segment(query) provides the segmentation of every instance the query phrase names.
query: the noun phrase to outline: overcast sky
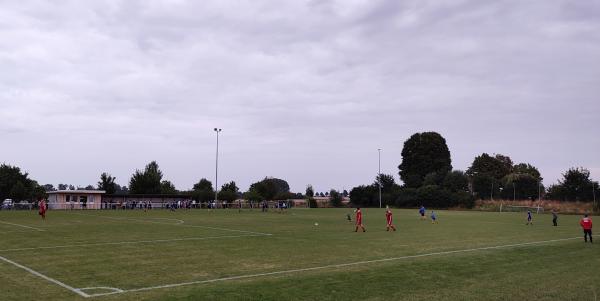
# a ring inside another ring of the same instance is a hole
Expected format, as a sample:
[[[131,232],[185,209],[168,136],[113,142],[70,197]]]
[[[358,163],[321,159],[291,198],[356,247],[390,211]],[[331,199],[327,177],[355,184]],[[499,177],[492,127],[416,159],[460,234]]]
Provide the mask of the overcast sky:
[[[381,169],[397,178],[403,143],[414,132],[437,131],[447,139],[455,169],[466,170],[475,156],[483,152],[507,154],[516,162],[528,162],[540,168],[546,185],[554,183],[568,167],[588,167],[597,181],[600,177],[600,1],[387,1],[359,0],[270,1],[1,1],[0,11],[0,162],[19,166],[41,183],[95,184],[104,170],[117,177],[118,184],[127,184],[132,173],[154,159],[178,189],[188,189],[203,176],[214,182],[216,137],[213,128],[221,127],[219,183],[235,180],[244,191],[253,182],[269,176],[287,179],[293,191],[303,191],[309,183],[317,190],[346,189],[373,182],[378,166],[378,148],[382,148]]]

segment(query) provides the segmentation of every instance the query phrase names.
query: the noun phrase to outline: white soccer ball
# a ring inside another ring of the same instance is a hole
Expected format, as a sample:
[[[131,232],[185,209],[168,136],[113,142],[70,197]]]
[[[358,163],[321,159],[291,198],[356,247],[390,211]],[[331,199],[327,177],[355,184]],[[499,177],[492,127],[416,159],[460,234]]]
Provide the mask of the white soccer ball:
[[[313,224],[316,226],[320,225],[316,222]]]

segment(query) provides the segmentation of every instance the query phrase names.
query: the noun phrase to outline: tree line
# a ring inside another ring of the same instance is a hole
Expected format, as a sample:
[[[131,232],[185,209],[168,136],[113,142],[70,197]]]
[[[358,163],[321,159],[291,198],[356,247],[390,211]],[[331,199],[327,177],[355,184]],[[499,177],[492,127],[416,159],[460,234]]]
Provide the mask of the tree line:
[[[215,200],[215,194],[218,201],[227,201],[231,202],[241,198],[253,201],[272,200],[283,200],[302,196],[291,192],[288,182],[280,178],[267,177],[251,185],[248,191],[242,193],[234,180],[222,185],[217,194],[210,180],[203,178],[193,185],[192,189],[181,191],[177,190],[171,181],[163,179],[163,174],[156,162],[152,161],[142,170],[136,170],[129,181],[128,193],[135,194],[157,194],[170,195],[175,194],[186,195],[195,200],[201,202],[205,202]],[[112,194],[117,193],[118,184],[115,183],[116,178],[107,173],[102,173],[98,185],[98,189],[105,190],[107,194]]]
[[[453,169],[450,151],[444,138],[437,132],[414,133],[405,141],[401,154],[402,160],[398,167],[398,171],[402,184],[396,183],[393,175],[378,174],[372,184],[356,186],[349,192],[345,190],[341,192],[334,189],[327,192],[315,192],[312,186],[308,185],[304,194],[291,192],[286,180],[270,177],[266,177],[250,185],[248,191],[242,193],[234,180],[222,185],[217,196],[220,201],[233,201],[240,198],[253,201],[306,198],[311,207],[316,207],[316,196],[328,197],[332,206],[341,206],[343,198],[349,196],[352,204],[363,206],[379,206],[379,191],[381,187],[382,205],[394,205],[400,207],[415,207],[425,203],[429,206],[442,208],[453,207],[471,208],[477,199],[525,199],[536,200],[541,197],[547,199],[570,202],[575,201],[589,202],[594,199],[598,183],[591,179],[589,170],[581,167],[571,168],[564,173],[561,180],[547,188],[542,183],[543,179],[538,169],[531,164],[525,162],[515,164],[510,157],[505,155],[484,153],[476,157],[466,171]],[[116,183],[116,178],[107,172],[102,173],[96,186],[77,187],[66,184],[58,184],[58,190],[93,189],[104,190],[108,194],[176,194],[187,195],[196,201],[207,202],[215,199],[215,189],[211,181],[202,178],[189,190],[179,191],[171,181],[165,179],[157,163],[153,160],[142,169],[134,172],[127,185],[122,186]],[[0,199],[33,200],[47,196],[45,192],[56,190],[52,184],[41,185],[18,167],[2,164],[0,168]]]
[[[536,167],[528,163],[515,164],[510,157],[500,154],[491,155],[484,153],[476,157],[466,172],[453,169],[450,152],[445,139],[439,133],[433,132],[416,133],[405,141],[401,154],[402,160],[398,168],[403,185],[396,184],[393,175],[379,174],[372,184],[355,187],[350,192],[351,202],[356,205],[367,206],[379,206],[379,190],[381,186],[382,201],[383,205],[395,205],[399,207],[415,207],[425,203],[429,206],[442,208],[455,207],[471,208],[477,199],[522,199],[536,200],[541,197],[548,199],[563,201],[578,201],[591,202],[599,184],[591,179],[589,170],[582,168],[572,168],[565,172],[561,180],[547,189],[543,186],[541,174]]]
[[[171,181],[164,179],[163,173],[156,161],[152,161],[142,169],[136,170],[131,177],[127,186],[122,186],[116,183],[116,177],[106,172],[102,173],[96,186],[90,185],[84,187],[67,184],[58,184],[57,189],[51,184],[39,185],[36,181],[29,179],[28,173],[22,172],[20,168],[4,164],[0,165],[0,200],[9,198],[17,200],[29,200],[34,201],[38,199],[47,197],[47,192],[59,190],[103,190],[109,195],[119,194],[186,195],[195,200],[201,202],[211,201],[215,199],[215,189],[211,181],[203,178],[193,185],[191,190],[179,191]],[[242,193],[234,180],[222,185],[217,195],[217,200],[231,202],[237,199],[242,198],[253,201],[272,200],[283,200],[303,197],[302,193],[291,193],[288,182],[282,179],[271,177],[266,177],[251,185],[248,191]]]
[[[5,199],[24,200],[36,200],[39,198],[45,197],[46,194],[43,186],[39,185],[37,181],[30,179],[28,173],[21,171],[19,167],[11,166],[4,163],[0,165],[0,201]]]

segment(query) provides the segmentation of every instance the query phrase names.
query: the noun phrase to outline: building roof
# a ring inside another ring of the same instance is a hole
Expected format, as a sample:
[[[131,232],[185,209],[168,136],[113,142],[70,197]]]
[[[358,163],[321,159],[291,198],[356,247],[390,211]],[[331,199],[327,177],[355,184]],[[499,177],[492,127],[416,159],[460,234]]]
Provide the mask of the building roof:
[[[192,198],[192,196],[184,194],[106,194],[105,197],[126,198]]]
[[[51,191],[47,192],[49,194],[105,194],[106,192],[107,191],[99,190],[59,190],[55,191]]]

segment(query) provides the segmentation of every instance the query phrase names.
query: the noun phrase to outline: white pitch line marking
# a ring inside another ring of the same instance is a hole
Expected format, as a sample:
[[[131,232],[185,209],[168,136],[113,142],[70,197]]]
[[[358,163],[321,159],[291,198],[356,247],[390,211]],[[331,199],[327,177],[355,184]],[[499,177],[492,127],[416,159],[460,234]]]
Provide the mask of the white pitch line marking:
[[[150,220],[127,218],[108,217],[104,216],[90,214],[74,213],[72,214],[76,214],[86,216],[91,216],[101,218],[116,220],[121,220],[141,222],[159,224],[169,225],[173,226],[190,227],[210,229],[217,230],[233,232],[246,233],[260,235],[269,236],[274,234],[268,233],[256,232],[252,231],[233,229],[223,228],[206,226],[198,225],[191,225],[185,224],[184,225],[185,221],[177,219],[167,219],[172,220],[180,221],[176,224],[171,223],[159,222]]]
[[[148,219],[163,220],[171,220],[177,222],[177,224],[182,224],[186,222],[180,219],[166,218],[150,218]]]
[[[29,233],[32,231],[28,230],[12,230],[10,231],[0,231],[1,234],[12,233]]]
[[[180,219],[166,218],[159,218],[151,217],[146,219],[130,218],[126,218],[108,217],[93,215],[94,216],[104,218],[119,220],[126,220],[144,222],[155,223],[160,224],[173,225],[182,224],[186,222]],[[175,221],[175,223],[158,222],[153,220],[158,220]],[[82,214],[80,215],[85,215],[83,214]]]
[[[34,270],[25,266],[8,259],[2,256],[0,256],[0,260],[6,262],[24,270],[34,275],[60,286],[77,294],[81,296],[87,298],[91,296],[77,289],[57,280],[49,277]]]
[[[39,231],[46,231],[46,230],[34,227],[24,225],[13,223],[1,221],[0,222],[1,223],[16,226],[20,227],[25,228],[31,229]]]
[[[49,246],[35,247],[15,248],[9,249],[4,249],[0,250],[0,252],[23,251],[34,250],[53,249],[66,248],[85,247],[92,246],[115,245],[137,244],[150,243],[161,243],[183,241],[207,240],[210,239],[234,238],[249,237],[254,237],[265,236],[263,235],[228,235],[224,236],[219,236],[197,237],[185,238],[169,239],[151,240],[129,241],[112,242],[96,243],[85,243],[66,245]]]
[[[307,268],[295,269],[254,274],[234,276],[207,280],[195,281],[180,283],[155,286],[124,290],[121,292],[112,292],[104,294],[101,296],[125,293],[145,291],[157,289],[169,288],[199,284],[203,284],[260,277],[303,272],[328,269],[354,266],[375,263],[377,263],[432,256],[471,252],[489,250],[500,249],[523,246],[579,239],[581,237],[573,237],[571,238],[557,239],[524,243],[503,245],[486,247],[474,248],[458,250],[446,251],[404,256],[372,260],[321,266]]]
[[[270,236],[274,234],[269,233],[256,232],[252,231],[242,230],[232,229],[216,227],[205,226],[197,225],[189,225],[186,224],[181,226],[192,227],[203,228],[217,230],[227,231],[232,232],[247,233],[252,234],[266,236]]]
[[[118,288],[108,287],[88,287],[86,288],[82,288],[76,289],[77,291],[82,292],[82,293],[87,295],[87,297],[94,297],[108,295],[118,293],[123,293],[124,291]],[[83,291],[87,291],[85,290],[106,290],[111,292],[103,293],[96,293],[88,294]]]

